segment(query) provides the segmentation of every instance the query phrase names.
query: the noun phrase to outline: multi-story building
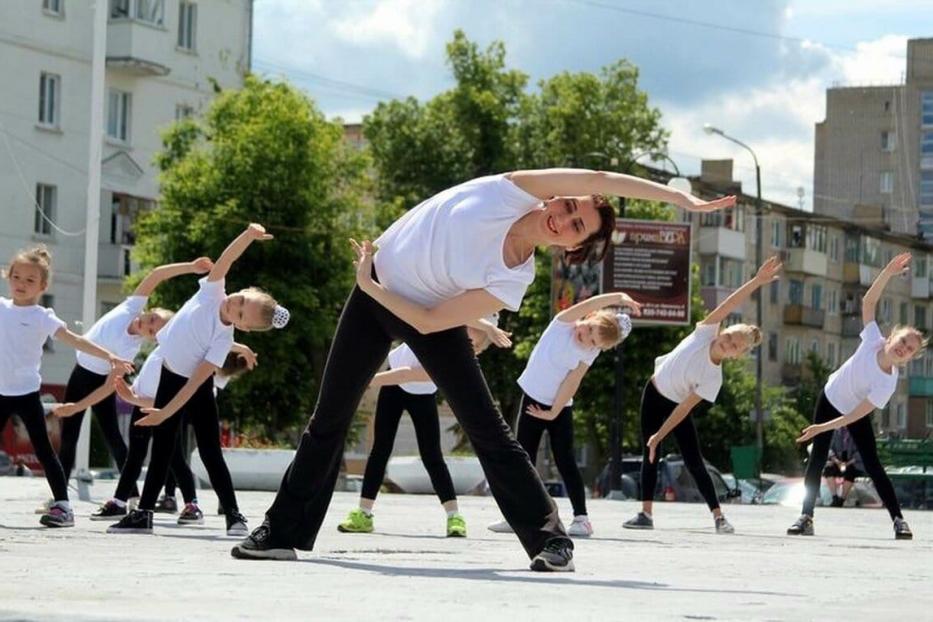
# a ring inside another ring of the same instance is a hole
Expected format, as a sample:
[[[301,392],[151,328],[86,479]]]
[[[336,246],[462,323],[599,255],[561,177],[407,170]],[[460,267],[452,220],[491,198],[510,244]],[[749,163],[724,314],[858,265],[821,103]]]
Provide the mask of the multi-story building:
[[[81,333],[85,214],[89,147],[90,95],[94,3],[81,0],[12,0],[0,2],[0,79],[5,95],[0,102],[0,262],[4,262],[18,249],[45,242],[54,255],[54,278],[45,300],[71,327]],[[215,97],[216,88],[240,88],[250,65],[252,0],[109,0],[106,39],[105,103],[101,185],[97,282],[98,316],[122,300],[122,278],[132,270],[133,223],[138,213],[156,206],[160,192],[153,157],[160,148],[160,131],[180,117],[198,113]],[[60,391],[74,362],[71,349],[51,344],[43,364],[44,390],[55,395]]]
[[[827,90],[825,120],[816,124],[815,133],[814,190],[814,212],[870,226],[884,226],[892,231],[933,240],[933,39],[908,40],[906,73],[903,82],[887,85],[834,87]]]
[[[914,258],[910,278],[893,280],[886,289],[877,309],[878,322],[886,332],[895,324],[911,324],[929,333],[930,319],[931,265],[933,246],[917,237],[888,231],[879,224],[868,228],[861,219],[853,222],[765,201],[763,205],[763,258],[778,254],[784,262],[784,275],[762,291],[764,341],[757,354],[763,357],[763,377],[766,384],[794,387],[808,371],[806,360],[808,352],[816,353],[833,369],[856,350],[861,329],[861,299],[880,270],[898,253],[911,251]],[[740,185],[732,180],[732,162],[727,161],[704,161],[701,176],[691,179],[695,195],[711,197],[735,193],[738,197],[736,208],[708,214],[686,214],[694,226],[694,260],[700,268],[701,294],[708,309],[715,306],[755,273],[755,197],[743,193]],[[919,438],[933,432],[933,352],[928,352],[901,372],[896,394],[876,422],[880,432]],[[756,322],[756,303],[751,299],[730,321]],[[651,173],[663,180],[659,170]]]

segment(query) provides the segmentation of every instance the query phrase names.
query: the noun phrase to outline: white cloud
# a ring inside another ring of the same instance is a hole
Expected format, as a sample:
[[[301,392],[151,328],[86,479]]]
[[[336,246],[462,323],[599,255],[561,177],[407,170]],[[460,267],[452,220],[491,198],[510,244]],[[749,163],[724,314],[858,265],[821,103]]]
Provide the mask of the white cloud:
[[[410,58],[422,58],[429,49],[437,30],[434,26],[441,7],[439,0],[384,0],[373,7],[362,5],[347,5],[358,9],[343,16],[333,24],[334,30],[338,37],[352,43],[366,45],[388,43]]]

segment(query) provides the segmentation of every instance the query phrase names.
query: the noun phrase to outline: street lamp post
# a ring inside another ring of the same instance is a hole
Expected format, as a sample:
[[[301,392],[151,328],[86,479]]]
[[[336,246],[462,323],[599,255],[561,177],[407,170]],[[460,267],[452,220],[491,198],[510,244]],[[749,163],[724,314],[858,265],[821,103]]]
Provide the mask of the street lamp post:
[[[755,164],[756,178],[756,196],[755,219],[756,236],[755,245],[755,270],[762,265],[762,209],[761,186],[761,172],[758,159],[753,149],[741,141],[727,134],[723,130],[705,123],[704,130],[708,135],[716,134],[746,149],[751,155]],[[763,358],[760,349],[756,357],[756,389],[755,393],[756,425],[756,442],[760,460],[763,455],[763,440],[762,373]],[[763,303],[762,292],[760,288],[756,293],[756,322],[760,330],[763,323]]]

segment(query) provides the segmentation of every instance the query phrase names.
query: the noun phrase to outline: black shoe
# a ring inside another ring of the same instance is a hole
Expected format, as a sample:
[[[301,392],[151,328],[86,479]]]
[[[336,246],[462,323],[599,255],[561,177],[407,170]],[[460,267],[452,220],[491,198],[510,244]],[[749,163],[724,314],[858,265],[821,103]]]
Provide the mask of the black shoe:
[[[223,508],[222,504],[218,503],[217,510],[217,515],[225,515],[226,513]]]
[[[177,524],[181,525],[196,524],[200,525],[204,523],[203,513],[197,505],[196,503],[187,503],[177,520]]]
[[[178,511],[178,505],[175,497],[162,495],[155,505],[153,511],[159,513],[163,513],[176,514]]]
[[[902,518],[896,518],[893,525],[896,539],[901,540],[912,540],[912,533],[906,521]]]
[[[533,571],[544,572],[572,572],[575,570],[573,560],[573,543],[569,538],[559,537],[553,537],[546,542],[543,550],[534,557],[531,563],[530,567]]]
[[[235,510],[227,514],[226,515],[226,532],[228,536],[246,537],[249,533],[247,523],[247,519],[239,512]]]
[[[794,524],[787,529],[787,535],[796,535],[813,536],[814,534],[813,518],[805,514],[800,516]]]
[[[831,507],[843,507],[846,499],[837,495],[833,495]]]
[[[98,510],[91,514],[89,518],[93,521],[111,521],[120,519],[126,516],[127,510],[125,506],[121,506],[112,500],[108,500],[105,504],[101,506]]]
[[[153,512],[149,510],[141,510],[137,509],[130,512],[118,522],[107,529],[107,533],[116,534],[132,534],[136,533],[145,534],[151,534],[153,531]]]
[[[273,539],[271,529],[268,522],[264,522],[261,526],[257,527],[244,541],[232,548],[231,555],[235,558],[244,559],[295,561],[297,557],[294,548],[276,544]]]
[[[623,528],[632,529],[642,529],[649,530],[653,529],[653,518],[649,516],[641,510],[635,517],[623,523]]]

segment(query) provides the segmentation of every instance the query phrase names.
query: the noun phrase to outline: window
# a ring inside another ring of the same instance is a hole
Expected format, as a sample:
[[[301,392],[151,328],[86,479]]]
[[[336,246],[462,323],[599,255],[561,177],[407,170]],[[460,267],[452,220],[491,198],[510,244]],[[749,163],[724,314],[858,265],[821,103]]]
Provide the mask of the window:
[[[892,131],[886,131],[881,131],[881,148],[883,151],[890,152],[894,151],[897,142],[896,138],[896,134]]]
[[[736,288],[741,287],[743,280],[743,266],[741,261],[736,260],[723,257],[720,257],[720,285],[731,288]]]
[[[880,174],[880,192],[883,194],[889,194],[893,192],[894,181],[894,177],[893,172],[889,171],[882,171]]]
[[[64,0],[43,0],[42,7],[45,12],[57,15],[63,15],[63,6]]]
[[[920,188],[919,201],[921,205],[933,207],[933,171],[929,170],[922,170],[920,176]]]
[[[785,347],[785,362],[794,365],[799,365],[801,361],[800,347],[797,338],[793,337],[786,338]]]
[[[110,0],[110,15],[111,19],[130,18],[130,0]]]
[[[903,402],[899,402],[896,406],[896,413],[897,429],[906,429],[906,407]]]
[[[125,92],[114,89],[109,89],[108,94],[107,125],[107,135],[112,138],[125,142],[129,142],[129,127],[131,107],[130,93]]]
[[[52,127],[58,127],[59,122],[60,76],[43,72],[40,75],[39,112],[38,120],[40,124]]]
[[[926,330],[927,323],[926,320],[926,307],[923,305],[914,305],[914,320],[913,324],[917,329],[922,330]]]
[[[927,400],[925,404],[925,422],[927,428],[933,428],[933,400]]]
[[[921,93],[921,118],[922,126],[927,127],[933,127],[933,91],[929,91]]]
[[[194,110],[193,106],[186,104],[177,104],[175,110],[175,120],[178,121],[184,119],[191,118],[194,114]]]
[[[839,262],[839,236],[834,235],[829,238],[829,251],[830,259],[834,262]]]
[[[802,281],[791,279],[789,282],[789,304],[802,305],[803,301],[804,289]]]
[[[921,254],[917,256],[916,260],[912,262],[911,267],[914,277],[919,278],[927,278],[927,264],[928,260],[927,255]]]
[[[36,209],[34,221],[34,233],[41,236],[51,236],[53,232],[52,224],[55,220],[56,216],[57,190],[57,186],[42,184],[37,184],[35,201],[36,205]]]
[[[819,252],[824,253],[826,252],[826,246],[827,230],[825,226],[815,225],[810,224],[806,229],[806,248]]]
[[[838,291],[834,288],[827,291],[827,312],[832,315],[837,315],[839,310],[838,299]]]
[[[179,18],[177,43],[178,47],[188,50],[196,50],[196,33],[197,5],[191,2],[181,1],[179,5]]]
[[[768,334],[768,360],[774,362],[778,361],[778,334],[773,332]]]
[[[880,240],[872,237],[861,236],[860,263],[875,267],[883,267],[881,249],[881,244]]]
[[[40,299],[40,306],[51,309],[54,309],[55,300],[53,295],[43,294]],[[48,352],[54,352],[53,340],[50,336],[43,345],[43,351]]]
[[[856,235],[846,235],[845,242],[845,261],[856,263],[860,261],[860,238]]]
[[[819,355],[820,349],[819,341],[816,339],[812,339],[811,341],[810,348],[810,352],[816,355]]]
[[[162,25],[164,14],[164,0],[137,0],[136,7],[136,19],[156,25]]]
[[[779,220],[775,219],[771,221],[771,243],[772,247],[777,248],[782,248],[782,238],[781,234],[783,229],[782,223]]]
[[[770,282],[770,304],[780,304],[780,280],[775,280]]]
[[[788,243],[788,247],[793,248],[802,248],[804,245],[804,225],[796,224],[789,227]]]
[[[822,297],[823,299],[822,284],[813,284],[811,287],[811,308],[818,311],[822,309]]]
[[[706,286],[716,286],[716,257],[712,257],[710,258],[705,258],[701,259],[701,285]]]
[[[828,341],[826,345],[826,363],[831,367],[835,368],[836,364],[836,343]]]
[[[890,297],[885,297],[881,300],[880,311],[880,318],[882,322],[889,323],[892,318],[892,308],[893,306]]]
[[[921,134],[921,153],[922,157],[927,157],[933,155],[933,131],[922,131]]]
[[[899,318],[898,322],[901,324],[908,324],[909,303],[903,302],[899,306]]]

